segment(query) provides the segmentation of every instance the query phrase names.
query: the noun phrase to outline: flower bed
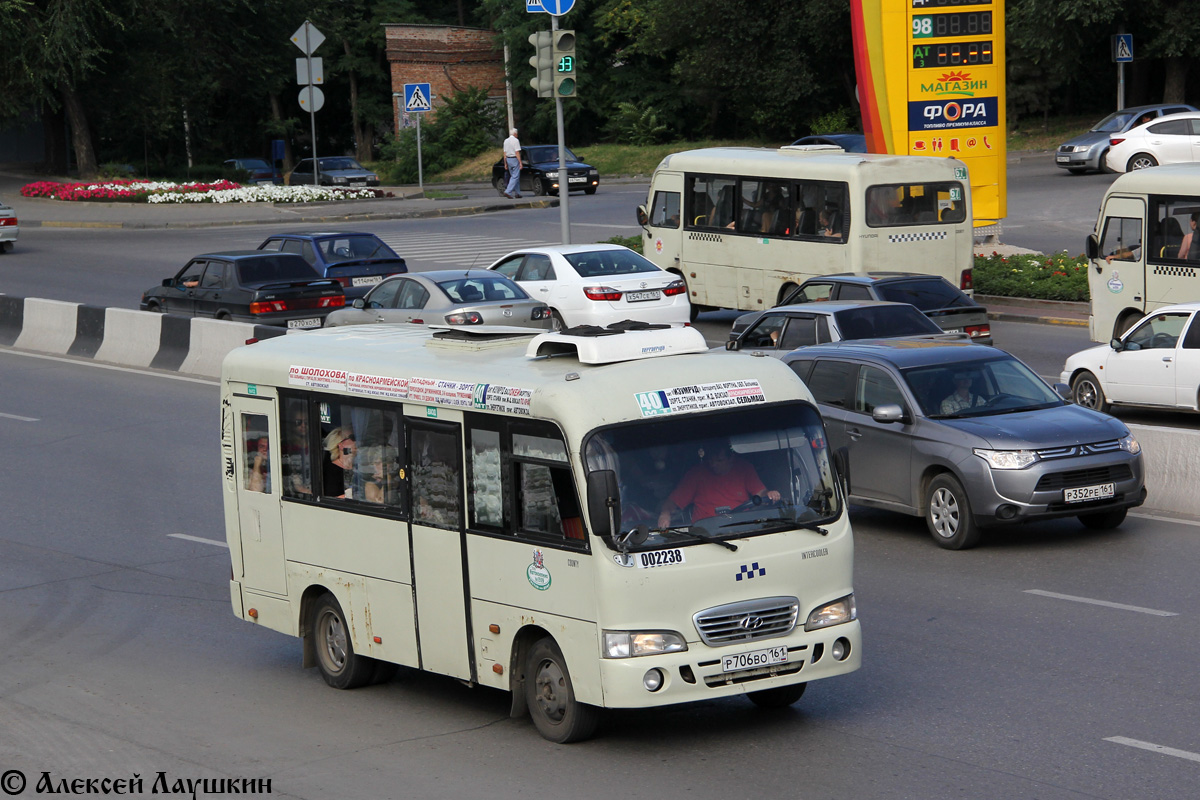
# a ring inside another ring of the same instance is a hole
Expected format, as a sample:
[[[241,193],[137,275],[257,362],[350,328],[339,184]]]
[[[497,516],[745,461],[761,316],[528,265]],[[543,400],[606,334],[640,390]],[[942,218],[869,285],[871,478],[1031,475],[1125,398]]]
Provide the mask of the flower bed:
[[[976,294],[1064,301],[1086,301],[1090,299],[1087,274],[1088,262],[1084,255],[1072,257],[1064,251],[1050,255],[1020,255],[1002,256],[996,252],[989,256],[976,255],[973,272],[973,286]]]
[[[168,203],[209,203],[292,202],[296,203],[353,199],[363,199],[386,196],[383,191],[369,188],[349,189],[327,187],[262,185],[244,186],[226,180],[178,184],[173,182],[113,179],[100,183],[62,183],[45,181],[28,184],[20,189],[24,197],[38,197],[64,201],[136,202],[157,204]]]

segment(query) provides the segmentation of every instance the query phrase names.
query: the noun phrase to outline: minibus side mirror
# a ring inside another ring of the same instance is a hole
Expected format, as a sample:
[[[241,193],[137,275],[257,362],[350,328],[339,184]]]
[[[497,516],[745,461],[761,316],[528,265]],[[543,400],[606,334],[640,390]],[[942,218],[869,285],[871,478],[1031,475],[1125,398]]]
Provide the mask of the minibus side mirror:
[[[587,482],[587,495],[589,522],[594,534],[611,539],[618,533],[622,517],[619,490],[616,473],[612,470],[599,470],[588,473]]]
[[[1092,260],[1098,259],[1099,255],[1099,248],[1098,241],[1095,234],[1093,233],[1088,235],[1085,244],[1085,252],[1088,258]],[[1097,266],[1098,272],[1100,269],[1099,264]]]
[[[648,215],[646,207],[643,203],[636,208],[636,218],[638,225],[644,228],[648,225]]]

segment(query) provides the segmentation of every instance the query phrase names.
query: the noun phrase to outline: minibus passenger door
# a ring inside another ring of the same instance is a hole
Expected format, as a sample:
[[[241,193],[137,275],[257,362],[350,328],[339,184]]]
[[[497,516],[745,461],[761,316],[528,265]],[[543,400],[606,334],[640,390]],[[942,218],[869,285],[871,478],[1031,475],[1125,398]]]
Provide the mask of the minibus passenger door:
[[[285,596],[287,589],[280,502],[280,444],[276,422],[277,417],[274,399],[234,394],[231,401],[235,424],[233,467],[236,488],[243,576],[239,576],[245,588]]]
[[[1150,245],[1142,238],[1146,235],[1143,222],[1146,215],[1145,202],[1139,198],[1111,197],[1106,202],[1100,231],[1099,252],[1091,264],[1100,274],[1099,284],[1107,287],[1105,292],[1092,291],[1093,313],[1101,316],[1096,306],[1097,302],[1116,306],[1117,311],[1124,308],[1134,308],[1144,311],[1146,286],[1145,265],[1148,257],[1142,244]],[[1157,259],[1160,254],[1152,253],[1148,258]],[[1090,285],[1096,286],[1098,282],[1093,280]]]
[[[465,561],[463,470],[461,454],[461,412],[436,407],[439,419],[453,418],[455,422],[430,422],[406,417],[411,497],[412,562],[421,668],[466,680],[472,680],[468,610],[466,601],[469,591]]]

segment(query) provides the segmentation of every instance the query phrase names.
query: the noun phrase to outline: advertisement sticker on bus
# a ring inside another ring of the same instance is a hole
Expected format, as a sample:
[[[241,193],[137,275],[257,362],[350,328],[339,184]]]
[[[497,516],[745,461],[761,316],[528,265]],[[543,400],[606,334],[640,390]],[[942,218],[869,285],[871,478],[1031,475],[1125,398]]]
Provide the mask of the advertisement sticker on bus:
[[[342,370],[336,370],[298,365],[292,365],[289,369],[289,385],[318,389],[346,388],[346,372]]]

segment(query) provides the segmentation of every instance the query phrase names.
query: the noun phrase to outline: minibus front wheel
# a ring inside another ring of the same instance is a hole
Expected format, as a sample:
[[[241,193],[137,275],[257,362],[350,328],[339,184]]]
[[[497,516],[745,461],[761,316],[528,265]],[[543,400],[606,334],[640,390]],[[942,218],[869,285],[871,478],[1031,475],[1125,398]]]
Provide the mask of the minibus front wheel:
[[[339,604],[332,594],[326,593],[314,603],[309,632],[314,638],[316,662],[322,677],[329,686],[339,689],[352,689],[367,685],[375,678],[376,659],[357,655],[354,651],[347,625]]]
[[[600,713],[598,708],[581,703],[576,700],[570,675],[560,649],[551,637],[544,637],[535,643],[529,652],[525,673],[524,688],[528,708],[535,725],[545,739],[558,743],[568,743],[590,738],[598,725]]]

